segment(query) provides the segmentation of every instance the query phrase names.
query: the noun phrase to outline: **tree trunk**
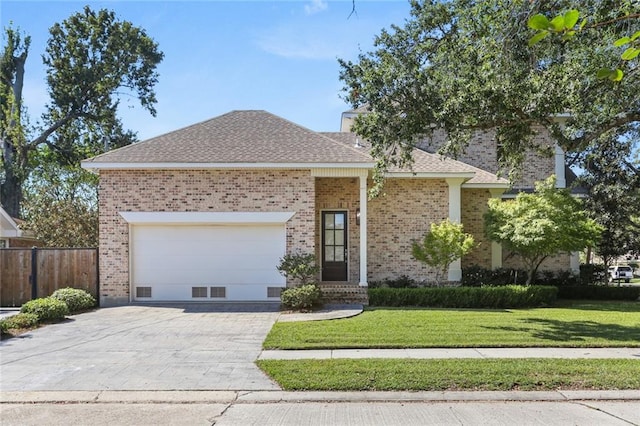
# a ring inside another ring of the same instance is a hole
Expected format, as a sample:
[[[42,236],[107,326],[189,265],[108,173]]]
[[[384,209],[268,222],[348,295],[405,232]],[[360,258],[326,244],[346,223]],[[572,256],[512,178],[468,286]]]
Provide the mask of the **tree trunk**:
[[[13,96],[4,134],[0,135],[0,146],[4,169],[4,181],[0,187],[0,200],[3,207],[8,214],[13,217],[19,217],[23,196],[22,186],[27,176],[27,147],[24,140],[10,140],[16,136],[15,128],[21,129],[22,107],[22,95],[24,80],[25,65],[28,54],[30,39],[28,39],[21,54],[13,57],[13,75],[14,79],[11,86]],[[16,144],[23,144],[21,152],[16,152]]]
[[[22,184],[13,173],[9,173],[9,170],[5,169],[5,180],[0,187],[0,198],[2,206],[7,213],[12,217],[17,218],[20,214],[20,208],[23,197]]]

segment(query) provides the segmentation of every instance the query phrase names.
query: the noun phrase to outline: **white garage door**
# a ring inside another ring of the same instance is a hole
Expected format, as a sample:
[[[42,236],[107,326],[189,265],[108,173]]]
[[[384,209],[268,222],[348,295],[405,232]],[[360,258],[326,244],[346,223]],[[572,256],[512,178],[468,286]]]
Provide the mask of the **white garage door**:
[[[222,225],[132,225],[131,230],[131,271],[134,300],[163,301],[262,301],[279,299],[279,288],[285,287],[285,280],[276,269],[280,259],[285,254],[286,246],[285,228],[283,224],[254,224],[248,225],[226,224]]]

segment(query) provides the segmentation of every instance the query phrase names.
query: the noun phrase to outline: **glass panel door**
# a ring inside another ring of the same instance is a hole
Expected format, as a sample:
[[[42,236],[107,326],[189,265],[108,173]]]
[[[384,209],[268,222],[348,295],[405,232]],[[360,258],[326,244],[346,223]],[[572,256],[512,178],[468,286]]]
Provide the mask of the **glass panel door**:
[[[347,281],[347,275],[347,216],[346,212],[327,211],[322,213],[322,243],[323,247],[322,251],[323,255],[322,264],[322,281]]]

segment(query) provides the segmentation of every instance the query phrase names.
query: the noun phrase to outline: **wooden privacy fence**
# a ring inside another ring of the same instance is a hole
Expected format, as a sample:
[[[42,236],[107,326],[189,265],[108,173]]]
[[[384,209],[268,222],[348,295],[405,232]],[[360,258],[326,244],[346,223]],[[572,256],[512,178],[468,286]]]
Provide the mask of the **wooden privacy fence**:
[[[56,289],[70,287],[84,289],[98,299],[99,276],[98,271],[98,250],[94,248],[8,248],[0,250],[0,307],[15,307],[35,298],[50,296]]]

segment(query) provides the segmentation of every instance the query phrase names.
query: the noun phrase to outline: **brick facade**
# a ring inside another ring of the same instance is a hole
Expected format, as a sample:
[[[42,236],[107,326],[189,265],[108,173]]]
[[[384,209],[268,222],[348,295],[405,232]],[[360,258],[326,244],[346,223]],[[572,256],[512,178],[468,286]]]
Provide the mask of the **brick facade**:
[[[368,273],[370,281],[379,281],[387,278],[393,279],[406,275],[419,281],[435,281],[435,273],[411,256],[411,246],[413,241],[420,240],[430,228],[430,224],[448,218],[448,185],[443,179],[410,179],[388,179],[385,184],[384,194],[370,201],[368,207]]]
[[[287,252],[314,252],[315,206],[315,192],[314,179],[307,170],[150,170],[146,171],[102,170],[100,174],[99,204],[100,212],[100,297],[103,304],[120,304],[129,302],[129,226],[118,212],[224,212],[259,211],[263,212],[286,211],[296,211],[295,216],[286,224]]]
[[[360,248],[360,231],[359,227],[356,223],[356,210],[360,207],[359,196],[359,178],[316,178],[316,225],[315,229],[316,255],[319,262],[322,260],[321,247],[321,225],[322,221],[321,217],[322,211],[332,210],[339,211],[347,211],[347,225],[348,273],[348,281],[352,283],[359,283],[359,278],[360,256],[359,252]]]
[[[488,209],[488,201],[492,194],[486,189],[469,189],[463,188],[461,192],[461,220],[464,226],[464,231],[470,234],[474,237],[475,247],[470,253],[462,258],[462,267],[465,268],[473,265],[477,265],[486,268],[491,268],[491,262],[492,252],[491,241],[485,236],[484,229],[484,215]]]
[[[495,131],[491,130],[475,131],[465,150],[458,155],[457,160],[490,172],[496,174],[500,171],[497,157],[498,147],[495,138]],[[513,188],[533,188],[535,182],[545,179],[555,173],[555,159],[553,155],[545,156],[529,150],[525,155],[521,179],[513,183]],[[443,147],[446,141],[446,133],[441,130],[436,130],[431,137],[424,140],[418,147],[429,152],[434,152]],[[553,148],[554,144],[552,138],[545,129],[540,127],[535,129],[537,133],[533,138],[533,143],[539,146]]]
[[[545,259],[538,269],[538,272],[543,272],[547,271],[554,272],[564,272],[570,270],[570,255],[562,252],[561,254]],[[508,250],[503,250],[503,268],[523,269],[522,263],[518,256],[512,255]]]
[[[448,217],[448,186],[443,179],[396,179],[390,178],[385,183],[384,194],[368,202],[368,281],[381,281],[385,279],[396,279],[402,275],[406,275],[418,281],[434,281],[435,273],[420,262],[411,257],[411,246],[413,241],[420,240],[430,228],[431,223],[438,222]],[[320,234],[321,210],[344,210],[348,212],[348,244],[349,262],[348,271],[349,281],[355,283],[359,282],[359,227],[356,223],[356,211],[359,207],[359,182],[357,178],[317,178],[316,183],[316,243],[318,260],[320,256],[321,239]],[[478,203],[482,203],[480,194],[476,196]]]
[[[104,305],[129,303],[129,226],[118,212],[246,212],[295,211],[296,215],[286,224],[287,252],[315,253],[321,261],[321,212],[328,210],[347,211],[348,218],[348,282],[360,283],[359,271],[360,227],[356,223],[356,212],[359,207],[359,178],[314,178],[308,170],[151,170],[145,171],[103,170],[100,174],[100,253],[101,301]],[[433,223],[441,221],[449,217],[449,190],[445,179],[401,178],[388,178],[385,184],[383,194],[368,202],[368,282],[380,281],[405,275],[418,281],[434,282],[435,272],[411,257],[411,242],[421,239]],[[491,242],[484,237],[483,218],[491,193],[486,189],[463,189],[461,193],[461,218],[467,232],[471,233],[478,244],[472,253],[462,259],[462,266],[478,265],[491,268]],[[544,269],[567,269],[568,261],[566,255],[547,261]],[[504,267],[517,266],[517,259],[505,258]]]

